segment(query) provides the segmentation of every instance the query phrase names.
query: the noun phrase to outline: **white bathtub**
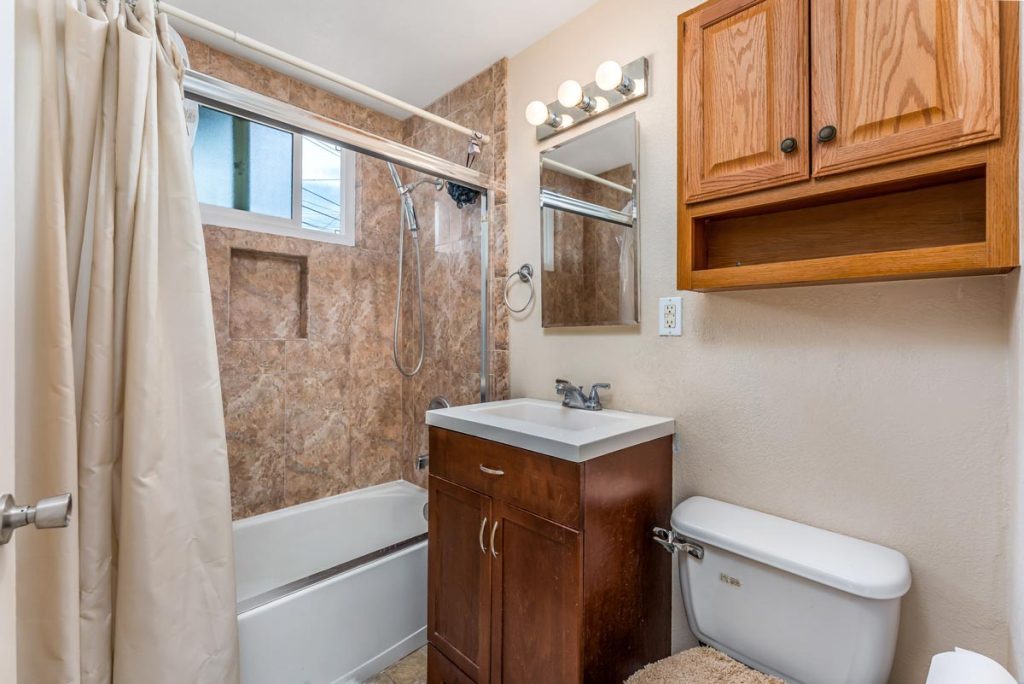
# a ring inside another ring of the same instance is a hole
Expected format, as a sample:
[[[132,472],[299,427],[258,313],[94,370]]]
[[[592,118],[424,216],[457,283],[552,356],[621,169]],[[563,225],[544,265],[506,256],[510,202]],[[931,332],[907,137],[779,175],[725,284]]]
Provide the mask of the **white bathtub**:
[[[243,684],[337,684],[363,681],[426,643],[427,524],[422,511],[427,499],[426,491],[408,482],[396,481],[241,520],[234,524],[241,675]]]

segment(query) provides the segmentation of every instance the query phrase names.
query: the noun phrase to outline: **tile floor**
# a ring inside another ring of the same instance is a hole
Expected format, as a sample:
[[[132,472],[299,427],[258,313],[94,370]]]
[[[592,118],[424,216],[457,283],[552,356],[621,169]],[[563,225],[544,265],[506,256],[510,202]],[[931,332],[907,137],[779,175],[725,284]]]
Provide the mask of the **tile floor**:
[[[373,677],[365,681],[364,684],[425,684],[427,680],[427,647],[424,646]]]

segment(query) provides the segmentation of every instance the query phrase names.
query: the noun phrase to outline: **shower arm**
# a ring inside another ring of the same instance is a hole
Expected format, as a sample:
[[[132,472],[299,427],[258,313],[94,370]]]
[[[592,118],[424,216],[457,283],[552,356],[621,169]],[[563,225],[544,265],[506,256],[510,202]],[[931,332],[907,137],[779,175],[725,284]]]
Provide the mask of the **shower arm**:
[[[481,132],[461,125],[428,111],[295,56],[232,30],[185,11],[169,3],[157,0],[157,9],[167,15],[205,30],[245,47],[379,101],[467,136],[471,144],[483,145],[491,141],[490,136]]]

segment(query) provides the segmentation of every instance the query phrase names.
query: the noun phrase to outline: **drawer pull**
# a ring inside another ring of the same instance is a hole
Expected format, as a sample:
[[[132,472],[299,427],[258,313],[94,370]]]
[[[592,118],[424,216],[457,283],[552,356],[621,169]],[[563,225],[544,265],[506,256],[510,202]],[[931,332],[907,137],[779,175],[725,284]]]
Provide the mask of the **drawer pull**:
[[[482,464],[479,467],[481,471],[487,474],[497,476],[502,476],[505,474],[503,470],[499,469],[495,469],[487,467]]]
[[[496,532],[500,521],[495,521],[493,524],[490,536],[490,542],[491,552],[494,558],[498,558],[498,553],[495,546],[495,538]]]
[[[486,528],[487,522],[487,517],[484,517],[481,522],[478,538],[480,547],[483,554],[485,555],[487,554],[487,550],[484,544],[484,533]]]

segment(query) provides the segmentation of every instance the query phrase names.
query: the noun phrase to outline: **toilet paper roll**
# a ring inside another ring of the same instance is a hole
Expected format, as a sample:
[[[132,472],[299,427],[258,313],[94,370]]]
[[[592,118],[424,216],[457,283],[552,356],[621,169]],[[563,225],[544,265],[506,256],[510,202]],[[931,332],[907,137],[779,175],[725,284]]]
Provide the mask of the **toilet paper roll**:
[[[926,684],[964,684],[968,682],[972,684],[1017,684],[1016,680],[998,663],[982,655],[965,649],[958,648],[954,651],[942,653],[933,656]]]

